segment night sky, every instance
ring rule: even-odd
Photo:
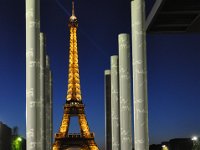
[[[166,35],[158,34],[147,34],[148,83],[149,107],[149,125],[150,143],[159,143],[173,138],[186,137],[190,137],[194,135],[200,135],[200,56],[200,34],[170,34]],[[83,101],[86,107],[86,113],[91,131],[95,132],[97,144],[103,148],[104,141],[104,70],[109,69],[110,61],[110,56],[118,53],[118,41],[117,37],[119,33],[130,33],[131,29],[130,16],[130,0],[75,0],[76,15],[79,21],[78,36],[79,60],[80,68],[81,86]],[[0,49],[1,53],[0,58],[0,120],[11,127],[18,126],[20,134],[25,136],[25,57],[25,4],[24,0],[0,0]],[[50,57],[51,68],[53,73],[53,85],[54,133],[57,132],[61,122],[67,89],[68,65],[69,30],[67,25],[69,17],[71,13],[71,0],[41,0],[41,31],[45,33],[47,38],[47,52]],[[74,119],[70,128],[72,132],[79,128]],[[148,0],[147,8],[149,11],[152,1]]]

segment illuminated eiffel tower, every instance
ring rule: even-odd
[[[68,85],[68,89],[65,106],[64,107],[64,113],[60,127],[59,131],[55,136],[55,141],[53,145],[53,150],[66,150],[69,148],[74,147],[78,147],[82,149],[80,150],[98,150],[98,148],[94,140],[94,133],[91,133],[87,122],[81,95],[80,83],[79,70],[78,59],[77,38],[77,34],[78,22],[74,12],[74,1],[72,0],[72,15],[69,20],[69,24],[68,25],[70,29],[70,37],[69,58],[69,64]],[[68,132],[69,130],[70,118],[76,116],[77,116],[79,121],[80,129],[80,134],[69,134]]]

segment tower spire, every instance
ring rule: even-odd
[[[69,20],[69,27],[74,26],[74,27],[78,27],[78,23],[77,18],[75,15],[74,1],[75,0],[72,0],[72,14]]]
[[[74,0],[72,0],[72,16],[75,16],[75,12],[74,5]]]

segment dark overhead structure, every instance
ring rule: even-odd
[[[200,0],[156,0],[153,7],[148,16],[146,22],[146,28],[147,32],[152,33],[174,33],[181,32],[179,33],[190,32],[200,32]]]

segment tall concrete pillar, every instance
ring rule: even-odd
[[[37,58],[39,55],[39,41],[40,21],[40,11],[39,0],[26,0],[26,126],[27,150],[38,150],[37,139],[37,103],[39,98],[39,94],[37,89],[38,85],[37,78]]]
[[[52,72],[50,69],[49,76],[49,97],[50,95],[49,100],[49,118],[50,116],[49,121],[49,126],[50,124],[49,129],[49,143],[50,149],[52,149],[53,141],[53,88],[52,83],[53,85],[52,80]]]
[[[120,150],[120,133],[119,110],[119,78],[118,67],[119,69],[118,62],[118,56],[114,55],[116,56],[111,56],[111,112],[112,130],[112,150]]]
[[[36,135],[37,139],[36,143],[37,147],[37,150],[43,150],[41,149],[42,147],[42,134],[41,130],[42,124],[42,103],[41,99],[42,101],[41,93],[42,95],[41,88],[41,84],[44,84],[41,81],[41,67],[40,52],[41,54],[40,44],[39,42],[39,47],[36,54],[36,123],[37,128],[36,132],[37,136]],[[38,37],[40,43],[40,41],[40,33]]]
[[[105,98],[105,150],[111,150],[112,148],[112,136],[111,129],[112,131],[111,125],[112,121],[111,123],[111,79],[110,74],[111,74],[110,70],[105,70],[104,75],[104,88],[105,92],[104,90]]]
[[[134,134],[135,150],[148,150],[149,148],[148,131],[148,110],[147,89],[147,77],[146,56],[146,43],[145,22],[145,1],[143,0],[132,0],[131,5],[132,27],[132,44],[133,66],[133,86],[134,92],[133,90],[134,98]]]
[[[131,86],[130,81],[131,83],[130,74],[130,38],[128,34],[119,34],[118,38],[119,46],[119,89],[120,113],[120,131],[121,135],[120,136],[120,140],[121,150],[132,150],[132,125],[131,106]]]
[[[52,102],[52,73],[50,69],[50,63],[49,58],[50,57],[46,56],[46,60],[45,77],[45,136],[46,150],[48,150],[52,149],[52,145],[53,141],[52,139],[53,135],[53,116],[52,116],[53,114],[52,109],[53,111]]]
[[[50,137],[50,114],[49,116],[50,112],[50,91],[49,87],[50,83],[49,85],[50,73],[50,67],[49,58],[46,54],[46,61],[45,76],[45,115],[46,113],[45,118],[45,138],[46,150],[49,150],[50,149],[50,145],[49,141]]]
[[[39,139],[41,143],[41,150],[45,150],[45,114],[46,116],[45,111],[45,99],[44,95],[45,96],[44,92],[45,92],[44,86],[45,80],[45,75],[44,77],[45,71],[45,62],[46,58],[45,53],[45,38],[43,33],[40,33],[40,112],[39,110],[40,117],[39,115],[40,123],[40,127],[38,131],[40,131],[40,137]]]

